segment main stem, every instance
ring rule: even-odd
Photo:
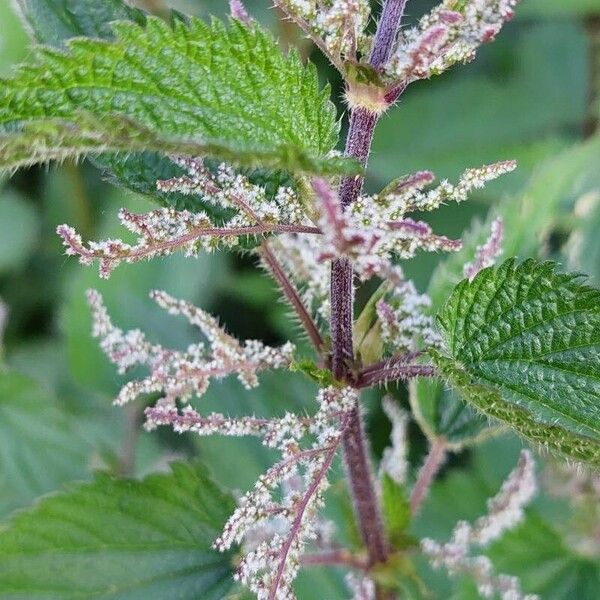
[[[381,517],[378,497],[375,489],[360,410],[357,404],[343,435],[344,455],[359,528],[368,553],[370,565],[387,561],[389,549]],[[342,258],[333,262],[331,270],[331,313],[332,369],[337,380],[347,380],[353,360],[353,308],[354,294],[352,265],[349,260]],[[371,65],[377,68],[388,62],[403,13],[406,0],[386,0],[378,25],[370,60]],[[362,108],[352,110],[345,154],[359,160],[363,165],[367,165],[372,139],[378,116]],[[347,207],[357,199],[363,188],[363,176],[345,177],[340,184],[339,195],[343,207]]]

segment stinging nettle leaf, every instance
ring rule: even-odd
[[[205,143],[186,138],[177,138],[161,135],[120,114],[106,115],[100,119],[88,112],[77,112],[73,121],[58,119],[40,120],[24,124],[19,134],[0,134],[0,170],[10,170],[54,160],[77,159],[83,156],[114,152],[155,151],[164,154],[173,154],[191,156],[208,155],[232,163],[239,163],[245,166],[252,166],[326,173],[356,172],[356,164],[342,158],[316,159],[291,147],[270,151],[239,150],[221,143]]]
[[[485,222],[475,221],[470,229],[463,238],[463,248],[440,262],[431,276],[428,293],[431,298],[433,315],[441,308],[453,289],[463,278],[463,266],[474,258],[477,246],[484,243],[489,234],[491,224],[496,217],[502,217],[505,231],[503,245],[504,255],[526,257],[534,254],[556,220],[560,205],[572,199],[595,197],[600,179],[597,166],[600,149],[600,137],[596,136],[565,151],[542,164],[522,191],[492,208]],[[415,379],[410,384],[410,400],[416,417],[430,437],[443,436],[451,446],[458,448],[479,441],[481,437],[494,433],[488,426],[488,422],[452,390],[447,388],[438,379]],[[585,247],[585,262],[573,260],[574,267],[592,274],[598,263],[594,263],[593,247],[587,242],[572,249],[580,253]],[[594,220],[587,218],[586,225],[590,232],[594,230]],[[592,235],[588,235],[585,240],[591,240]]]
[[[0,517],[4,516],[14,509],[27,505],[40,495],[55,490],[65,483],[85,478],[93,447],[72,427],[68,414],[52,396],[36,382],[16,372],[6,371],[0,374]]]
[[[101,473],[93,483],[74,486],[68,491],[45,498],[31,510],[17,514],[0,533],[0,597],[5,598],[54,599],[97,598],[116,599],[169,598],[215,600],[223,598],[233,583],[230,555],[222,555],[210,548],[233,506],[233,500],[216,486],[199,466],[175,464],[170,474],[151,475],[142,481],[120,480]]]
[[[165,139],[199,141],[213,148],[228,150],[227,156],[237,156],[239,162],[257,163],[264,156],[268,166],[300,171],[337,172],[345,162],[338,158],[329,161],[326,156],[336,145],[339,126],[327,87],[320,91],[314,66],[303,66],[297,53],[281,54],[272,35],[256,25],[249,28],[235,21],[226,25],[215,19],[210,25],[192,17],[187,24],[177,19],[170,25],[155,17],[147,17],[145,28],[128,21],[113,22],[114,40],[75,38],[65,42],[66,49],[36,48],[33,64],[23,66],[2,82],[0,89],[0,126],[22,139],[15,143],[23,154],[23,145],[31,144],[32,154],[41,154],[30,132],[18,129],[25,124],[45,126],[47,119],[59,119],[77,124],[85,111],[100,120],[116,115],[127,118]],[[136,178],[125,177],[130,183]]]
[[[554,263],[528,260],[520,264],[511,258],[499,267],[485,269],[470,282],[465,280],[458,285],[437,317],[446,344],[447,354],[433,350],[431,354],[442,375],[473,405],[484,413],[509,425],[527,438],[541,445],[576,459],[600,465],[600,291],[584,284],[581,275],[558,273]]]

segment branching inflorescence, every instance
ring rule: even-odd
[[[282,456],[260,476],[254,487],[243,495],[214,547],[223,552],[240,543],[244,551],[235,576],[262,600],[294,599],[293,581],[301,565],[330,561],[354,569],[347,579],[356,599],[383,597],[368,571],[378,562],[385,563],[391,550],[378,518],[378,494],[372,477],[361,425],[359,389],[436,374],[433,365],[426,362],[426,351],[443,345],[430,313],[431,301],[405,275],[398,261],[413,258],[417,252],[457,252],[463,242],[434,233],[430,225],[412,214],[434,210],[448,202],[461,202],[488,182],[516,168],[512,160],[466,170],[455,185],[445,180],[434,186],[434,175],[426,170],[398,178],[376,194],[363,194],[361,175],[339,179],[297,175],[288,186],[264,186],[250,174],[223,163],[215,167],[199,158],[176,156],[171,159],[182,171],[181,176],[156,182],[158,192],[184,194],[197,200],[198,211],[163,208],[139,215],[122,209],[118,216],[135,241],[112,240],[84,243],[78,233],[66,224],[57,227],[68,254],[78,256],[82,265],[98,261],[102,278],[119,265],[181,252],[194,257],[201,251],[242,247],[253,250],[281,289],[313,344],[329,382],[320,381],[315,414],[299,416],[289,411],[276,419],[259,416],[230,417],[220,413],[203,414],[189,403],[204,394],[212,380],[235,375],[246,388],[256,387],[261,370],[294,368],[295,349],[291,342],[275,349],[256,340],[241,342],[226,332],[210,314],[157,290],[150,296],[169,313],[183,315],[204,334],[207,343],[196,343],[181,351],[150,343],[139,329],[125,332],[112,324],[98,291],[87,292],[93,316],[93,332],[121,374],[138,365],[150,370],[145,378],[127,383],[116,398],[117,405],[154,394],[160,398],[145,409],[147,430],[167,425],[179,433],[190,432],[200,435],[255,436]],[[387,0],[375,36],[369,34],[370,4],[365,0],[276,0],[276,5],[308,34],[346,78],[346,97],[353,112],[347,153],[366,164],[371,137],[378,117],[412,81],[438,74],[457,62],[471,61],[478,45],[492,40],[512,14],[516,0],[445,0],[414,27],[399,29],[405,0]],[[500,592],[505,600],[522,598],[516,579],[494,575],[488,558],[469,556],[470,544],[485,545],[517,521],[534,490],[532,459],[524,452],[518,468],[491,504],[489,514],[472,526],[461,522],[448,545],[424,540],[421,548],[436,566],[444,565],[453,573],[470,572],[484,595]],[[311,557],[306,554],[308,544],[320,539],[318,513],[324,501],[328,473],[340,446],[344,447],[349,477],[367,557],[333,547]],[[409,417],[389,398],[382,404],[393,425],[392,445],[384,454],[380,471],[401,487],[408,477],[406,433]],[[471,280],[480,270],[492,264],[501,251],[502,222],[497,220],[488,239],[464,267],[464,275]],[[352,348],[352,312],[355,281],[362,283],[374,278],[382,282],[360,321]],[[230,0],[232,17],[245,27],[255,26],[240,0]],[[345,327],[343,349],[336,327]],[[347,296],[340,303],[339,289]]]
[[[530,502],[536,491],[535,465],[529,451],[522,451],[517,468],[507,478],[498,494],[488,502],[488,513],[479,519],[472,525],[464,521],[459,522],[453,532],[451,540],[444,545],[427,538],[421,542],[423,552],[429,559],[434,567],[445,567],[451,575],[470,574],[476,582],[479,593],[487,599],[499,594],[502,600],[534,600],[539,597],[532,595],[526,595],[521,592],[518,579],[511,576],[495,574],[490,560],[482,555],[470,556],[470,547],[474,545],[485,547],[521,521],[524,516],[524,507]]]

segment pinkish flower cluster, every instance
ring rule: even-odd
[[[498,217],[492,222],[490,235],[485,243],[477,247],[475,257],[473,261],[465,265],[463,271],[465,278],[471,280],[483,269],[494,265],[496,259],[502,252],[502,245],[504,234],[503,219]]]
[[[212,316],[188,303],[171,297],[163,292],[152,292],[153,299],[171,314],[181,314],[202,331],[209,347],[201,343],[191,345],[186,351],[171,350],[149,342],[140,330],[123,331],[112,324],[99,293],[91,289],[87,294],[93,317],[93,336],[101,338],[101,347],[122,373],[139,364],[150,369],[150,376],[126,384],[117,397],[116,404],[124,404],[143,394],[160,393],[161,398],[145,411],[147,429],[152,430],[159,426],[171,426],[177,433],[192,432],[199,435],[254,436],[261,438],[264,444],[281,452],[281,460],[261,475],[253,489],[244,495],[215,544],[216,549],[225,551],[234,544],[247,543],[246,553],[239,566],[236,577],[262,599],[294,598],[292,584],[300,565],[300,557],[306,544],[322,538],[323,530],[318,515],[327,485],[327,473],[335,457],[349,414],[357,406],[358,394],[352,387],[320,389],[317,399],[320,408],[312,417],[300,417],[289,412],[278,418],[267,419],[255,417],[231,418],[219,413],[202,415],[189,405],[179,406],[188,402],[193,395],[202,396],[213,378],[222,378],[235,373],[246,388],[258,385],[257,373],[261,370],[290,367],[294,347],[290,342],[279,348],[272,348],[252,339],[242,344],[223,330]]]
[[[270,247],[288,276],[299,287],[304,304],[313,315],[317,316],[320,321],[327,323],[330,315],[329,295],[330,289],[330,266],[327,262],[318,260],[322,249],[320,236],[289,234],[283,234],[269,242]]]
[[[292,584],[300,567],[300,557],[307,543],[319,537],[318,512],[323,503],[323,495],[328,486],[327,475],[337,451],[349,414],[356,406],[358,395],[352,388],[339,388],[329,387],[318,392],[319,411],[312,418],[300,423],[295,416],[274,421],[275,434],[272,429],[264,440],[267,445],[278,448],[282,454],[281,460],[260,476],[254,487],[242,497],[237,508],[225,525],[222,535],[215,541],[215,548],[224,552],[234,545],[249,539],[251,543],[238,567],[236,578],[256,594],[259,600],[295,599]],[[315,439],[308,448],[301,448],[302,437],[309,432]],[[257,529],[262,532],[257,544],[254,533]]]
[[[275,0],[275,4],[309,36],[329,57],[335,65],[339,65],[342,60],[357,60],[359,54],[364,54],[369,42],[369,36],[365,33],[371,14],[370,3],[366,0]]]
[[[514,8],[519,0],[469,0],[459,3],[454,0],[445,0],[422,18],[417,26],[402,30],[399,36],[397,46],[386,69],[388,75],[405,83],[439,74],[457,63],[465,63],[474,59],[477,48],[482,44],[493,41],[504,24],[514,16]]]
[[[316,178],[313,184],[320,206],[321,218],[319,224],[323,233],[322,249],[319,260],[328,260],[343,256],[352,260],[359,274],[365,274],[372,269],[371,264],[377,264],[382,257],[388,261],[392,254],[404,258],[411,258],[419,248],[430,251],[443,250],[459,250],[462,243],[440,236],[435,235],[427,224],[409,219],[386,219],[386,210],[364,199],[357,209],[354,204],[351,211],[343,211],[338,198],[325,181]],[[360,209],[367,204],[373,205],[374,209],[367,214]]]
[[[264,188],[254,184],[225,164],[221,164],[213,174],[200,159],[188,158],[173,158],[176,163],[187,171],[187,175],[156,183],[160,191],[197,195],[221,209],[235,213],[226,222],[216,225],[204,211],[193,212],[168,208],[159,209],[143,214],[134,214],[124,209],[119,212],[119,218],[124,227],[137,236],[136,243],[130,244],[118,239],[113,239],[85,244],[74,229],[66,225],[60,225],[56,232],[61,236],[68,255],[78,256],[82,264],[88,265],[95,261],[99,261],[101,277],[106,278],[121,262],[130,263],[170,254],[179,251],[193,257],[201,250],[210,251],[222,246],[229,247],[237,245],[242,236],[259,236],[275,232],[292,232],[319,233],[318,228],[304,224],[304,209],[296,193],[289,187],[280,187],[273,198],[269,198]]]
[[[524,509],[536,493],[535,465],[530,452],[525,450],[521,454],[516,468],[507,478],[498,494],[488,502],[488,513],[480,518],[472,525],[463,521],[458,523],[449,542],[442,544],[430,539],[423,539],[421,543],[422,551],[429,559],[434,567],[445,567],[451,575],[468,574],[472,576],[481,595],[487,599],[499,594],[502,600],[535,600],[538,596],[522,594],[518,578],[495,573],[491,561],[484,555],[471,556],[470,549],[472,545],[486,546],[523,520]]]
[[[115,400],[116,404],[125,404],[144,394],[161,393],[160,407],[174,406],[177,400],[187,402],[193,395],[202,396],[206,391],[212,378],[220,379],[235,373],[246,388],[258,386],[257,372],[261,370],[289,367],[295,347],[289,342],[280,348],[269,347],[256,340],[250,340],[242,344],[223,330],[214,317],[186,302],[174,299],[162,291],[153,291],[151,297],[171,314],[182,314],[203,333],[209,344],[209,349],[202,343],[193,344],[184,351],[169,349],[149,342],[140,330],[124,331],[114,326],[103,303],[101,295],[96,290],[89,290],[88,296],[93,318],[93,336],[101,339],[100,346],[112,362],[117,366],[120,373],[124,373],[134,366],[147,366],[151,372],[145,379],[128,382],[122,389]]]

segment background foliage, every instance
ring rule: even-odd
[[[90,239],[106,238],[119,229],[115,213],[122,205],[139,212],[152,206],[144,198],[109,186],[88,163],[23,171],[0,185],[0,295],[10,308],[2,350],[7,367],[0,375],[0,519],[7,520],[14,510],[25,507],[44,494],[94,479],[94,470],[140,477],[167,469],[168,462],[188,458],[201,461],[206,467],[178,467],[172,475],[184,498],[208,470],[222,486],[244,490],[268,464],[268,452],[253,440],[198,439],[159,432],[147,435],[139,426],[141,405],[125,412],[110,405],[122,382],[92,340],[84,289],[97,286],[118,323],[148,329],[150,335],[168,345],[186,346],[194,332],[160,312],[147,298],[149,288],[162,288],[217,314],[234,334],[275,343],[299,337],[272,285],[247,257],[217,254],[190,261],[178,256],[120,268],[109,281],[99,281],[95,269],[85,269],[64,257],[54,230],[58,223],[69,222]],[[465,167],[512,157],[519,159],[519,171],[490,186],[467,205],[446,207],[432,215],[436,231],[457,237],[476,220],[469,237],[474,245],[485,234],[481,224],[489,213],[505,215],[508,255],[537,255],[589,273],[597,286],[600,282],[600,143],[594,135],[600,114],[600,0],[523,0],[517,17],[495,44],[484,47],[475,63],[409,89],[397,108],[384,117],[376,135],[368,185],[374,191],[402,172],[428,168],[454,179]],[[492,556],[501,571],[521,576],[526,591],[540,593],[544,599],[596,598],[600,589],[600,562],[572,533],[589,529],[590,508],[555,494],[542,492],[522,525],[493,547]],[[447,538],[456,519],[477,517],[517,459],[520,442],[505,434],[452,457],[418,519],[409,526],[416,534]],[[232,413],[274,414],[311,403],[315,390],[301,375],[263,376],[263,385],[248,394],[235,380],[212,385],[202,406]],[[441,257],[424,255],[406,265],[406,271],[440,303],[460,276],[451,260],[434,270]],[[27,39],[7,0],[0,2],[0,74],[29,54]],[[256,19],[271,25],[283,45],[296,44],[319,65],[321,78],[334,82],[334,99],[339,100],[339,83],[320,57],[287,25],[276,21],[265,0],[245,2]],[[345,598],[340,572],[312,570],[298,581],[299,598]],[[0,597],[7,599],[19,580],[18,553],[36,550],[34,543],[21,540],[0,550]],[[435,598],[477,598],[470,581],[455,583],[419,564],[420,573]],[[122,587],[136,592],[99,590],[91,580],[79,597],[134,598],[149,592],[142,572],[134,582],[123,572]],[[369,427],[375,454],[380,454],[388,439],[389,425],[374,399],[369,397]],[[226,1],[182,0],[171,4],[183,11],[204,17],[226,12]],[[341,523],[348,522],[349,508],[341,476],[331,489],[328,511]],[[418,468],[427,443],[415,426],[411,434],[411,463]],[[205,531],[216,530],[226,515],[202,505],[196,508],[209,522]],[[452,431],[459,443],[481,429],[481,423],[462,424]],[[42,501],[43,514],[69,509],[53,498]],[[94,484],[80,489],[80,506],[93,501]],[[138,4],[161,14],[161,0],[149,0]],[[350,523],[340,533],[350,544],[357,538]],[[164,480],[152,478],[146,493],[159,492]],[[186,556],[192,566],[203,549],[194,546]],[[40,573],[40,587],[52,587],[51,573]],[[132,493],[115,480],[115,495]],[[393,389],[394,395],[407,403],[406,389]],[[107,552],[101,568],[111,569],[111,555]],[[550,468],[539,459],[542,480]],[[600,529],[600,514],[592,525]]]

